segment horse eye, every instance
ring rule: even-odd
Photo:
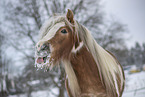
[[[60,33],[66,34],[68,32],[64,29],[60,31],[62,32]]]

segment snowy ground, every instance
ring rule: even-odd
[[[129,74],[128,71],[125,71],[126,80],[126,84],[124,94],[123,92],[123,97],[145,97],[145,71],[140,72],[132,74]]]
[[[145,71],[140,72],[132,74],[129,74],[127,70],[126,72],[125,70],[126,82],[125,90],[122,97],[145,97]],[[31,96],[34,97],[55,97],[52,93],[51,95],[47,89],[46,91],[44,91],[32,92]],[[11,95],[8,97],[27,97],[27,95],[25,94],[17,96],[15,95]],[[58,92],[57,88],[56,90],[55,88],[53,91],[52,89],[53,93],[57,94]]]

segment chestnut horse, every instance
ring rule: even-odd
[[[66,87],[69,97],[121,97],[123,92],[124,88],[125,79],[123,70],[121,66],[115,56],[108,51],[104,50],[95,40],[87,28],[80,24],[74,19],[73,12],[69,9],[65,17],[60,15],[54,16],[47,21],[42,27],[40,30],[40,39],[36,46],[35,60],[37,67],[44,68],[46,69],[51,68],[56,65],[62,63],[66,73]]]

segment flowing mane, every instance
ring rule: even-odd
[[[56,33],[60,30],[59,29],[65,27],[63,26],[67,26],[70,31],[73,32],[72,35],[73,37],[72,42],[72,46],[70,46],[70,49],[69,49],[64,52],[60,52],[60,55],[57,53],[53,62],[52,63],[54,64],[62,62],[67,75],[68,82],[69,82],[66,86],[67,89],[70,97],[80,97],[85,94],[81,94],[81,88],[79,84],[78,78],[76,72],[76,70],[74,70],[75,66],[72,61],[75,59],[71,59],[73,55],[76,56],[77,52],[81,51],[81,49],[86,48],[86,50],[90,55],[88,56],[92,56],[95,63],[94,63],[98,69],[98,74],[99,76],[103,87],[105,88],[106,94],[98,93],[94,95],[96,97],[96,95],[104,95],[108,97],[121,97],[124,87],[125,80],[123,70],[120,64],[116,58],[108,51],[107,51],[100,46],[95,40],[87,28],[80,24],[75,20],[73,20],[73,23],[69,21],[67,17],[62,15],[63,16],[55,16],[50,19],[41,27],[40,34],[40,39],[36,46],[37,50],[41,50],[40,49],[45,42],[50,40],[55,37]],[[50,62],[41,64],[41,67],[49,68],[51,65],[51,69],[54,65],[49,64],[51,63]],[[38,56],[38,51],[36,51],[36,63],[38,60],[40,61],[44,60]],[[62,55],[66,56],[67,54],[67,59],[66,57],[64,58],[60,56],[64,56]],[[52,58],[48,58],[48,55],[47,57],[49,62],[51,59]],[[87,94],[88,95],[93,95],[95,94]],[[51,49],[53,52],[52,48]],[[91,73],[93,72],[92,70]]]
[[[80,24],[76,21],[75,25],[76,31],[79,35],[84,44],[87,48],[91,54],[92,54],[95,61],[99,70],[99,74],[103,83],[105,86],[108,93],[113,93],[115,95],[117,91],[118,96],[119,95],[120,95],[118,91],[123,89],[119,89],[118,84],[117,86],[117,81],[122,82],[121,85],[122,87],[124,82],[124,77],[123,77],[124,75],[122,73],[122,67],[121,69],[120,64],[116,58],[107,51],[100,46],[95,40],[92,36],[88,29],[84,27],[84,26]],[[118,78],[118,76],[121,76],[121,79]]]

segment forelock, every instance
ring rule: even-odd
[[[54,25],[61,22],[65,22],[66,21],[65,16],[54,16],[52,17],[43,24],[39,32],[39,39],[41,40],[49,31]]]

